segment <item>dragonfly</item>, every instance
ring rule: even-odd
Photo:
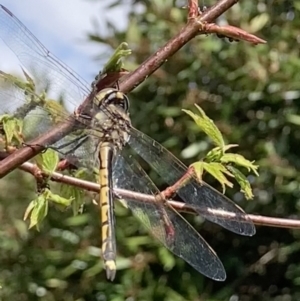
[[[113,280],[116,274],[116,260],[117,252],[115,234],[114,199],[121,199],[152,235],[173,253],[184,260],[195,269],[207,277],[219,281],[225,280],[226,274],[223,264],[215,252],[204,239],[178,211],[168,204],[168,200],[176,195],[185,203],[206,219],[240,235],[251,236],[255,234],[255,227],[245,212],[226,196],[204,182],[197,179],[184,164],[159,143],[132,126],[129,111],[129,98],[116,88],[106,88],[97,92],[77,74],[47,50],[31,32],[4,6],[0,4],[0,37],[3,41],[17,57],[25,71],[30,73],[43,91],[47,89],[47,94],[55,93],[63,100],[64,106],[47,106],[41,95],[36,92],[22,89],[11,80],[7,74],[1,71],[0,76],[5,84],[5,89],[0,90],[1,114],[10,114],[25,121],[28,125],[28,131],[24,130],[23,136],[26,143],[31,139],[47,132],[49,128],[57,126],[67,119],[73,119],[72,131],[62,137],[58,137],[55,143],[43,147],[55,149],[59,155],[79,167],[86,167],[92,170],[96,170],[99,184],[99,209],[101,221],[102,247],[102,256],[107,278]],[[156,171],[169,186],[168,190],[160,191],[134,157],[140,156]],[[113,191],[117,188],[153,196],[153,201],[143,201],[129,196],[121,197]],[[77,108],[90,95],[94,95],[82,114]],[[41,100],[32,102],[32,98]],[[228,214],[234,217],[228,218]]]

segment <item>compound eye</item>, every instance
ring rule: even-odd
[[[111,98],[110,103],[121,108],[126,112],[129,110],[129,101],[128,97],[122,92],[118,91],[111,95]]]
[[[130,104],[129,99],[126,95],[122,93],[123,95],[123,101],[121,101],[119,105],[120,105],[125,112],[127,112],[129,110]]]
[[[127,96],[122,92],[114,89],[110,90],[108,90],[104,97],[104,103],[107,105],[111,105],[111,104],[121,108],[126,112],[128,111],[129,107],[129,100]]]
[[[129,110],[129,100],[127,96],[122,92],[112,88],[107,88],[100,91],[95,99],[95,104],[100,107],[100,106],[104,105],[108,106],[109,105],[113,105],[120,108],[126,112]]]

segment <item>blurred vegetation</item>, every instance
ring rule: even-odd
[[[181,109],[193,110],[193,103],[200,105],[215,122],[229,143],[239,144],[238,152],[261,166],[259,178],[249,178],[254,188],[255,200],[246,202],[238,190],[227,190],[227,194],[249,213],[288,218],[298,218],[300,207],[300,142],[300,85],[299,60],[300,23],[298,2],[274,0],[261,1],[241,1],[218,20],[219,25],[228,24],[240,27],[268,41],[266,45],[253,46],[243,42],[232,42],[212,36],[200,36],[191,41],[142,84],[130,94],[132,124],[161,143],[187,164],[194,162],[202,157],[213,145]],[[224,265],[228,276],[225,282],[220,283],[208,279],[198,273],[187,264],[171,254],[152,239],[130,213],[116,204],[118,253],[118,275],[113,283],[106,280],[99,257],[100,234],[97,208],[91,203],[92,195],[87,195],[87,204],[82,215],[73,217],[72,210],[62,212],[57,208],[50,208],[49,213],[39,232],[28,229],[28,225],[22,221],[23,212],[35,193],[35,185],[32,177],[17,170],[0,180],[0,300],[46,300],[82,301],[87,300],[195,300],[300,300],[300,235],[298,230],[257,227],[257,234],[250,238],[237,236],[215,225],[192,216],[187,217],[218,254]],[[98,36],[96,32],[90,35],[90,39],[115,48],[125,40],[133,51],[125,66],[132,70],[179,31],[186,21],[186,11],[180,7],[187,1],[150,1],[116,0],[112,9],[121,5],[131,5],[128,28],[121,32],[116,30],[113,18],[107,20],[108,36]],[[165,187],[155,174],[149,173],[161,189]],[[220,187],[217,182],[211,180],[210,184]],[[206,1],[208,7],[216,1]]]

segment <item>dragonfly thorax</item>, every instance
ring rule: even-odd
[[[129,103],[127,96],[123,93],[115,89],[108,88],[103,90],[98,93],[94,100],[91,129],[91,136],[96,138],[99,143],[106,142],[111,143],[115,147],[120,149],[124,146],[127,141],[129,137],[129,132],[131,125],[131,123],[128,111]]]

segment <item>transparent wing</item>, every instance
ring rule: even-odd
[[[29,73],[34,77],[34,81],[42,91],[46,90],[48,95],[52,97],[62,97],[71,111],[73,111],[77,105],[81,103],[88,94],[90,90],[88,85],[72,70],[50,53],[25,26],[6,8],[0,4],[0,37],[15,54],[19,60]],[[15,106],[17,104],[11,104]]]
[[[0,82],[1,86],[0,95],[0,114],[7,113],[25,121],[22,133],[26,142],[44,133],[54,125],[66,120],[79,104],[89,95],[90,91],[89,87],[77,74],[48,51],[24,25],[4,6],[0,5],[0,37],[15,54],[26,70],[27,76],[27,82],[0,71]],[[83,129],[84,125],[75,120],[72,133],[61,140],[52,146],[58,148],[61,154],[66,154],[66,158],[71,158],[72,163],[79,166],[94,166],[94,152],[89,139],[85,139]],[[64,106],[58,102],[50,99],[50,97],[63,100]],[[47,98],[42,92],[47,91]]]
[[[191,205],[197,212],[208,220],[217,224],[235,233],[250,236],[255,234],[255,228],[245,212],[238,206],[225,196],[204,182],[199,182],[196,178],[192,178],[187,184],[179,189],[177,193],[183,200],[187,204]],[[167,184],[172,185],[188,172],[188,170],[186,166],[161,145],[143,133],[133,128],[131,129],[129,145],[165,180]],[[235,218],[229,218],[225,213],[222,217],[222,212],[233,214]],[[218,214],[213,214],[214,210],[218,212]]]
[[[0,83],[1,87],[0,92],[0,114],[8,114],[23,121],[23,128],[22,133],[25,143],[36,137],[44,133],[54,125],[67,119],[71,115],[65,109],[65,108],[56,101],[47,99],[45,95],[38,95],[33,91],[24,87],[27,83],[0,71]]]
[[[176,255],[183,259],[199,272],[206,276],[215,280],[223,280],[227,277],[223,266],[216,254],[207,243],[183,217],[170,207],[162,205],[161,203],[140,201],[128,198],[125,201],[127,205],[132,211],[136,217],[140,220],[153,236],[157,238],[163,245]],[[137,162],[129,156],[127,162],[122,155],[118,155],[115,160],[113,167],[113,173],[114,187],[152,195],[159,195],[159,191]],[[163,221],[162,213],[167,214],[167,219],[171,221],[172,231],[174,234],[174,239],[170,239],[167,227]]]

